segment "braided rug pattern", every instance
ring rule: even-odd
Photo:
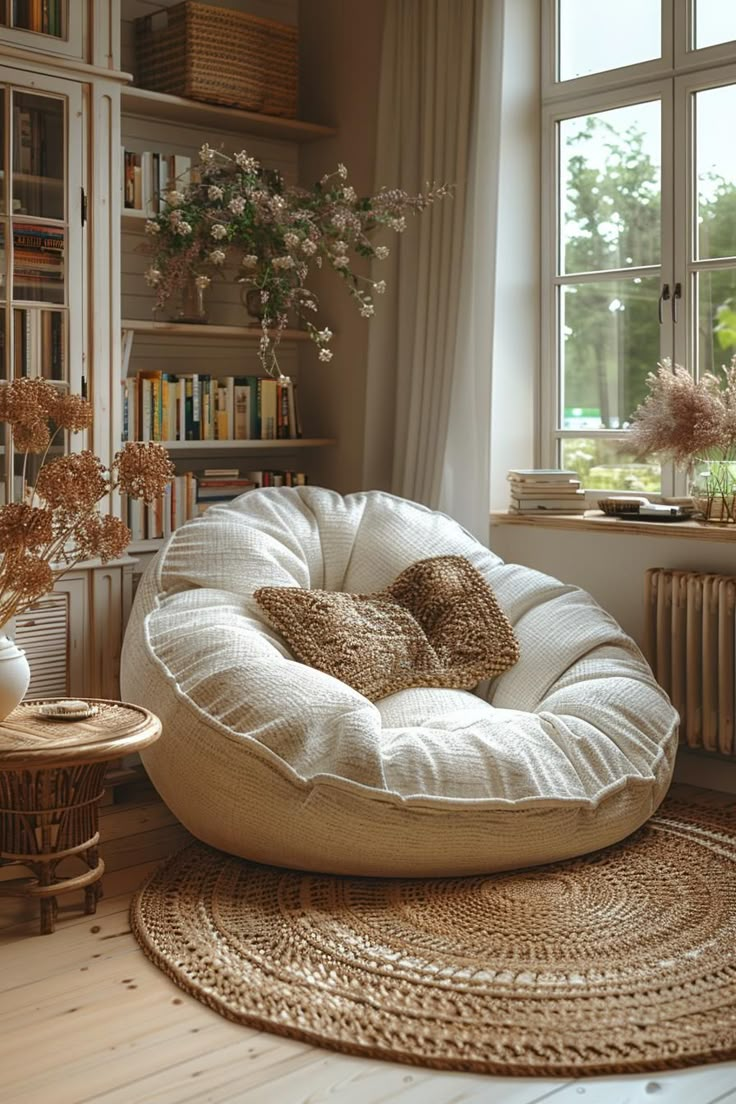
[[[618,845],[568,862],[496,875],[424,880],[351,878],[301,873],[253,864],[194,843],[166,862],[137,894],[131,908],[133,930],[147,955],[185,990],[232,1020],[351,1053],[435,1067],[501,1074],[566,1076],[656,1070],[736,1057],[736,813],[670,800],[643,828]]]

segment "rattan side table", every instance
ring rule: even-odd
[[[12,883],[0,883],[0,893],[37,897],[40,907],[40,928],[42,935],[54,932],[58,895],[84,888],[84,912],[95,913],[105,864],[99,854],[98,810],[107,762],[143,748],[157,739],[161,730],[160,720],[145,709],[119,702],[88,699],[98,712],[83,720],[50,720],[39,715],[39,707],[51,703],[56,699],[40,699],[23,702],[0,725],[0,866],[16,865],[31,876]],[[81,859],[83,872],[74,876],[57,876],[57,865],[68,859]]]

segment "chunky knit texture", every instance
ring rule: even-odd
[[[585,857],[532,870],[457,879],[356,879],[300,873],[247,863],[194,843],[160,868],[135,898],[131,911],[132,928],[147,954],[182,988],[230,1019],[353,1053],[431,1066],[507,1075],[562,1077],[655,1070],[736,1058],[736,804],[722,810],[668,800],[643,828],[617,845]],[[488,1100],[509,1099],[489,1088]],[[634,1100],[622,1087],[618,1100]],[[468,1099],[460,1089],[452,1100]]]
[[[423,560],[406,568],[388,588],[375,595],[359,595],[295,587],[258,589],[253,595],[265,611],[268,621],[283,635],[297,659],[343,681],[372,701],[413,686],[471,688],[511,667],[520,657],[511,624],[501,610],[490,586],[468,560],[460,556],[441,556]]]

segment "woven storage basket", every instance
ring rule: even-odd
[[[297,114],[298,58],[297,27],[188,0],[135,21],[137,72],[137,82],[141,87],[203,101],[228,105],[258,112],[295,118]]]

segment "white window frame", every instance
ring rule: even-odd
[[[696,125],[693,116],[693,93],[726,85],[736,85],[736,59],[729,64],[679,75],[674,79],[675,139],[675,191],[676,199],[675,218],[686,225],[688,212],[695,214],[697,181],[695,160],[687,155],[695,147]],[[677,235],[674,241],[674,269],[682,283],[682,315],[686,325],[675,327],[674,358],[677,362],[695,365],[696,376],[699,372],[697,342],[698,323],[697,314],[697,274],[727,269],[736,269],[736,247],[733,256],[707,260],[697,259],[697,224],[694,216],[689,223],[690,233]],[[736,46],[732,46],[732,59],[736,58]]]
[[[694,51],[687,48],[693,33],[694,0],[664,0],[662,7],[662,57],[634,65],[556,83],[556,36],[558,0],[542,0],[542,76],[541,349],[539,398],[540,462],[547,467],[558,464],[559,441],[564,438],[626,440],[626,430],[560,430],[561,357],[559,316],[560,290],[566,283],[623,278],[660,273],[660,288],[667,284],[671,295],[679,282],[678,323],[673,323],[672,298],[666,305],[660,330],[660,357],[670,357],[677,363],[696,365],[697,329],[695,288],[698,272],[735,267],[734,257],[702,262],[695,259],[696,221],[694,215],[695,162],[691,154],[693,146],[692,92],[726,84],[736,84],[736,40]],[[662,229],[660,265],[612,270],[588,274],[560,274],[559,253],[560,242],[559,211],[560,165],[557,123],[566,119],[655,99],[661,101]],[[686,494],[686,475],[669,464],[662,464],[662,496]],[[688,212],[693,212],[689,234],[675,234],[675,226],[688,225]]]

